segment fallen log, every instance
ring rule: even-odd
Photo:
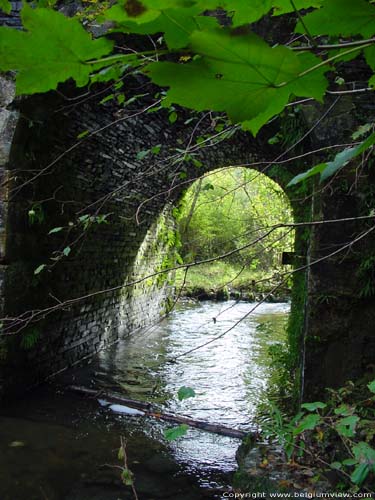
[[[230,428],[219,424],[212,424],[207,422],[177,415],[161,412],[149,403],[130,399],[124,397],[120,394],[103,390],[95,390],[80,386],[69,386],[68,389],[77,393],[95,398],[105,399],[110,403],[115,403],[137,409],[142,411],[145,416],[181,424],[185,424],[195,428],[235,438],[242,439],[248,434],[247,432],[237,429]]]

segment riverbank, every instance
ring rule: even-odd
[[[316,498],[325,496],[340,497],[374,498],[375,482],[375,470],[374,466],[375,454],[374,444],[375,422],[375,381],[372,367],[365,376],[355,381],[348,381],[344,386],[337,389],[329,389],[321,395],[321,401],[302,403],[296,415],[285,414],[273,403],[269,408],[269,414],[261,417],[260,424],[261,433],[254,436],[248,435],[243,441],[236,455],[239,467],[234,477],[234,487],[244,493],[267,492],[291,492],[293,497]]]
[[[256,302],[264,300],[271,303],[276,302],[289,302],[291,290],[288,284],[278,287],[278,274],[277,270],[267,272],[237,265],[230,264],[222,261],[211,262],[190,268],[186,274],[182,269],[177,272],[175,279],[176,295],[193,299],[200,301],[209,300],[219,301],[232,300],[239,300],[251,302]]]

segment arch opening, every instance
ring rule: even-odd
[[[41,381],[47,375],[67,368],[127,334],[158,320],[170,308],[174,279],[163,272],[174,266],[176,247],[176,207],[184,187],[205,170],[208,178],[219,168],[230,171],[226,165],[250,165],[257,157],[258,144],[241,132],[227,140],[199,150],[196,157],[202,165],[199,170],[193,165],[168,163],[171,151],[191,132],[176,122],[166,134],[163,120],[155,121],[156,114],[139,116],[133,121],[119,124],[115,130],[108,128],[99,136],[85,139],[80,146],[65,154],[83,130],[95,130],[99,120],[110,123],[117,108],[110,102],[97,115],[97,102],[85,102],[81,108],[74,108],[66,115],[53,112],[61,107],[60,98],[52,95],[47,103],[36,97],[20,103],[22,112],[16,121],[14,136],[4,170],[11,178],[12,198],[5,203],[7,210],[3,225],[5,235],[3,296],[4,300],[4,316],[16,318],[27,312],[52,309],[37,323],[33,321],[20,337],[5,346],[0,371],[3,375],[5,388],[17,386],[22,390],[24,380]],[[151,142],[162,146],[157,158],[140,159],[139,152],[149,149]],[[38,210],[44,217],[31,221],[28,214]],[[29,348],[21,344],[23,336],[35,340]],[[45,172],[31,184],[28,180],[38,171]],[[140,205],[143,206],[139,222],[133,217]],[[184,180],[174,190],[170,190],[175,178]],[[261,174],[244,168],[241,172],[252,172],[256,176]],[[152,138],[143,132],[152,128]],[[44,166],[52,164],[53,168],[43,171]],[[44,265],[42,272],[35,274],[40,265]],[[55,262],[56,250],[61,258]],[[29,127],[29,120],[33,120],[34,126]],[[62,155],[58,164],[53,161]]]
[[[290,282],[279,283],[285,268],[285,257],[293,252],[294,246],[293,211],[286,192],[273,180],[265,174],[246,167],[232,167],[214,170],[193,183],[185,193],[181,202],[179,225],[181,244],[180,253],[185,264],[192,265],[186,276],[184,270],[179,270],[176,277],[177,286],[184,284],[186,294],[203,298],[240,298],[255,300],[263,298],[270,300],[278,298],[286,299],[290,291]]]

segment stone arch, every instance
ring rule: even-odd
[[[81,297],[87,299],[71,303],[55,312],[40,315],[40,321],[27,323],[22,335],[41,338],[32,349],[24,349],[15,336],[6,343],[9,354],[3,372],[21,374],[32,371],[37,379],[70,366],[123,335],[152,322],[164,311],[169,287],[159,278],[147,278],[132,286],[121,286],[126,283],[138,281],[164,265],[166,231],[172,226],[171,208],[185,187],[204,171],[235,164],[249,164],[262,156],[262,141],[238,131],[224,141],[217,140],[196,151],[194,158],[202,164],[199,170],[190,162],[175,162],[176,152],[186,146],[193,131],[197,135],[197,122],[202,133],[212,130],[210,115],[198,116],[193,124],[185,124],[188,115],[179,109],[177,122],[167,127],[167,111],[139,113],[139,102],[123,112],[113,101],[100,105],[101,95],[90,99],[67,100],[56,93],[14,101],[12,82],[4,79],[2,88],[8,93],[3,98],[3,112],[8,118],[3,139],[6,151],[3,161],[3,174],[6,178],[2,226],[4,238],[2,257],[4,316],[15,317],[27,311],[37,311],[56,306],[60,302]],[[87,224],[87,217],[104,216],[106,221]],[[155,146],[160,147],[160,154],[142,153]],[[49,265],[36,275],[34,270],[44,263]],[[68,255],[53,262],[65,248]],[[141,205],[137,222],[133,216]],[[59,231],[47,234],[56,227],[64,227]],[[147,107],[150,103],[143,99],[142,106]],[[87,131],[96,133],[84,138]],[[160,213],[164,222],[160,224]],[[108,289],[107,293],[96,293]]]
[[[28,310],[40,315],[40,322],[27,324],[26,334],[40,339],[32,349],[25,349],[19,336],[10,336],[2,346],[1,369],[3,384],[21,386],[26,381],[30,383],[67,367],[117,339],[119,335],[133,331],[158,317],[168,296],[167,283],[141,281],[136,286],[123,287],[146,273],[151,254],[163,258],[163,234],[154,222],[162,211],[170,224],[169,209],[182,193],[181,172],[187,184],[198,174],[193,164],[172,162],[176,148],[182,149],[196,124],[186,123],[187,115],[180,109],[176,123],[166,127],[167,112],[140,113],[139,102],[126,107],[126,116],[112,100],[100,106],[100,89],[91,96],[79,98],[68,86],[63,89],[69,100],[56,93],[24,99],[15,99],[12,80],[2,78],[0,108],[0,162],[2,181],[1,222],[1,304],[4,316],[14,318]],[[299,284],[294,293],[294,307],[301,312],[295,322],[295,352],[297,357],[304,356],[303,369],[299,358],[294,365],[300,367],[302,385],[309,397],[326,385],[339,385],[347,378],[363,373],[375,353],[375,342],[371,330],[374,295],[362,296],[360,266],[363,255],[370,255],[374,240],[366,239],[344,256],[335,256],[300,273]],[[358,181],[349,170],[340,176],[340,183],[329,192],[317,188],[314,194],[294,196],[292,201],[296,220],[325,220],[363,213],[363,197],[368,205],[373,203],[373,178],[369,168]],[[277,149],[266,142],[274,133],[272,124],[255,139],[239,131],[225,141],[212,143],[196,152],[196,159],[203,163],[202,171],[225,166],[250,164],[277,155]],[[314,262],[329,249],[349,241],[365,224],[355,221],[332,230],[333,226],[319,226],[312,229],[307,238],[303,228],[297,236],[297,265]],[[345,100],[332,116],[320,121],[320,127],[315,130],[312,144],[317,148],[327,140],[344,142],[354,126],[351,101]],[[299,167],[298,163],[272,169],[267,172],[283,186]],[[85,224],[78,217],[106,215],[111,223],[92,224],[88,231],[75,230]],[[309,124],[330,105],[329,101],[324,109],[305,105],[304,114]],[[196,117],[203,135],[211,127],[212,115]],[[54,251],[71,247],[70,253],[58,262],[49,260]],[[161,144],[158,159],[150,153],[142,159],[138,153]],[[134,79],[129,84],[136,94],[144,82]],[[134,219],[134,212],[145,200],[138,222]],[[35,276],[35,268],[47,262],[50,266]],[[77,137],[82,137],[87,130],[96,134],[82,138],[82,143],[76,147]],[[40,214],[32,224],[28,215],[30,209]],[[145,108],[153,102],[146,95],[141,102]],[[37,312],[57,306],[52,315]],[[356,337],[352,332],[358,323],[361,333]],[[63,231],[47,234],[55,227],[64,227]],[[58,304],[67,300],[68,304],[62,310]],[[85,301],[69,301],[86,295]],[[142,245],[144,258],[140,259],[139,250]],[[109,289],[108,293],[95,292]]]
[[[228,272],[233,274],[234,282],[228,275],[228,286],[218,277],[221,284],[212,282],[212,292],[207,294],[208,283],[201,291],[204,298],[215,298],[215,289],[223,297],[223,285],[227,291],[233,290],[233,296],[237,297],[239,290],[235,290],[245,278],[247,268],[251,269],[254,276],[260,269],[268,277],[283,265],[292,264],[294,259],[294,232],[289,228],[270,228],[274,225],[294,223],[293,211],[289,196],[284,189],[267,174],[247,166],[229,167],[226,169],[213,169],[191,184],[181,200],[179,227],[181,243],[181,254],[185,263],[198,261],[217,257],[219,262],[212,262],[214,267],[222,262],[228,264]],[[262,297],[267,289],[271,290],[274,285],[264,286],[260,284],[252,288],[251,297]],[[235,270],[229,271],[232,266],[242,268],[242,264],[246,265],[237,278]],[[269,300],[283,294],[279,291],[272,295]],[[194,270],[200,275],[201,266]],[[242,245],[250,245],[248,248],[241,249]],[[258,237],[262,237],[261,241],[256,241]],[[225,257],[228,252],[232,253]]]

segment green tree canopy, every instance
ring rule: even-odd
[[[263,174],[247,168],[231,168],[210,173],[200,181],[196,181],[185,194],[180,227],[183,257],[185,262],[207,259],[233,251],[233,254],[226,262],[266,271],[277,268],[280,264],[282,251],[291,251],[293,245],[293,232],[288,228],[277,229],[263,239],[273,225],[280,223],[292,223],[293,219],[291,208],[286,195],[276,183]],[[258,237],[259,241],[252,246],[236,252]]]

